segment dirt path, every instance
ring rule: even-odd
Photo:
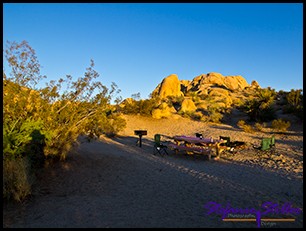
[[[192,158],[188,156],[171,154],[164,157],[152,155],[152,141],[145,139],[142,148],[135,146],[135,138],[127,137],[112,139],[107,139],[90,143],[83,143],[75,154],[68,156],[66,162],[57,164],[51,168],[44,169],[39,182],[39,190],[35,191],[33,196],[21,206],[11,205],[4,205],[4,212],[3,219],[4,227],[73,227],[174,227],[256,227],[256,222],[226,222],[221,220],[221,215],[215,214],[207,215],[207,210],[203,207],[210,201],[216,202],[225,207],[227,203],[236,208],[252,208],[260,209],[261,202],[270,201],[282,205],[286,202],[292,203],[294,207],[303,208],[303,179],[285,176],[260,168],[243,165],[238,162],[225,160],[209,161],[201,157]],[[263,226],[270,227],[303,227],[302,213],[298,215],[274,215],[274,217],[286,217],[295,218],[295,222],[266,222]]]

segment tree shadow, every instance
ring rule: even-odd
[[[25,156],[29,158],[31,165],[32,169],[34,170],[34,169],[43,167],[45,159],[44,148],[46,146],[45,137],[38,129],[35,129],[31,134],[31,141],[26,145],[25,150]]]

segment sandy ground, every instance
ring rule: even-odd
[[[127,116],[127,128],[117,137],[113,139],[105,138],[88,143],[84,142],[76,151],[68,156],[66,161],[44,168],[31,197],[22,204],[5,203],[3,209],[3,227],[68,227],[72,228],[81,227],[145,227],[222,227],[234,228],[239,227],[257,227],[256,222],[244,222],[222,221],[221,215],[216,213],[208,214],[208,209],[204,206],[211,202],[219,203],[222,207],[228,206],[241,209],[252,208],[259,210],[263,202],[272,202],[280,207],[289,202],[293,208],[303,208],[303,135],[302,126],[298,126],[284,135],[276,134],[277,153],[272,157],[266,157],[256,154],[255,150],[250,147],[235,154],[224,154],[221,159],[208,161],[205,156],[187,156],[182,153],[176,154],[170,151],[168,156],[153,155],[153,137],[155,133],[159,133],[170,136],[183,134],[190,135],[199,132],[206,136],[217,138],[219,135],[230,136],[232,140],[239,140],[254,144],[259,143],[261,137],[269,136],[268,132],[264,133],[247,134],[232,126],[207,124],[184,119],[172,120],[154,120],[150,118]],[[266,221],[261,223],[261,227],[303,227],[303,213],[295,214],[291,212],[286,214],[272,214],[262,215],[262,218],[291,218],[296,220],[290,222]],[[144,137],[142,148],[135,145],[137,139],[134,133],[135,129],[148,129],[148,135]],[[237,214],[232,213],[227,216],[237,218]]]

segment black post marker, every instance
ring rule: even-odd
[[[142,134],[139,134],[139,147],[143,146],[142,145]]]
[[[139,147],[142,147],[142,137],[143,135],[147,135],[147,130],[134,130],[134,134],[139,136],[139,140],[138,139],[137,144],[138,142],[139,141]]]

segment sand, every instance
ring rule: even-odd
[[[82,144],[68,156],[66,161],[47,166],[43,169],[35,187],[32,196],[22,204],[4,203],[3,227],[55,227],[74,228],[83,227],[114,228],[119,227],[138,228],[164,227],[168,228],[193,227],[205,228],[214,227],[228,228],[257,227],[257,222],[230,222],[222,221],[221,215],[215,213],[209,214],[205,206],[210,202],[218,203],[223,207],[229,206],[242,209],[249,208],[259,209],[263,202],[272,202],[280,207],[286,203],[290,203],[292,208],[303,208],[303,135],[302,126],[297,126],[285,134],[276,134],[277,153],[271,157],[264,157],[256,153],[251,144],[259,143],[261,137],[270,135],[269,131],[262,133],[248,134],[233,126],[226,125],[206,124],[185,119],[170,120],[166,119],[156,120],[139,116],[126,116],[127,122],[127,127],[117,138],[104,138],[88,143],[82,138]],[[209,161],[205,156],[187,156],[182,153],[176,154],[170,151],[168,156],[153,155],[153,137],[156,132],[167,136],[180,135],[193,135],[197,132],[216,138],[220,135],[230,136],[232,140],[238,140],[248,142],[251,146],[235,154],[225,154],[218,160],[213,159]],[[269,214],[262,217],[269,218],[291,218],[296,220],[289,222],[262,222],[261,227],[303,227],[303,213],[293,214],[293,210],[287,214]],[[148,129],[148,135],[143,137],[143,144],[141,148],[135,145],[137,139],[133,132],[138,129]]]

